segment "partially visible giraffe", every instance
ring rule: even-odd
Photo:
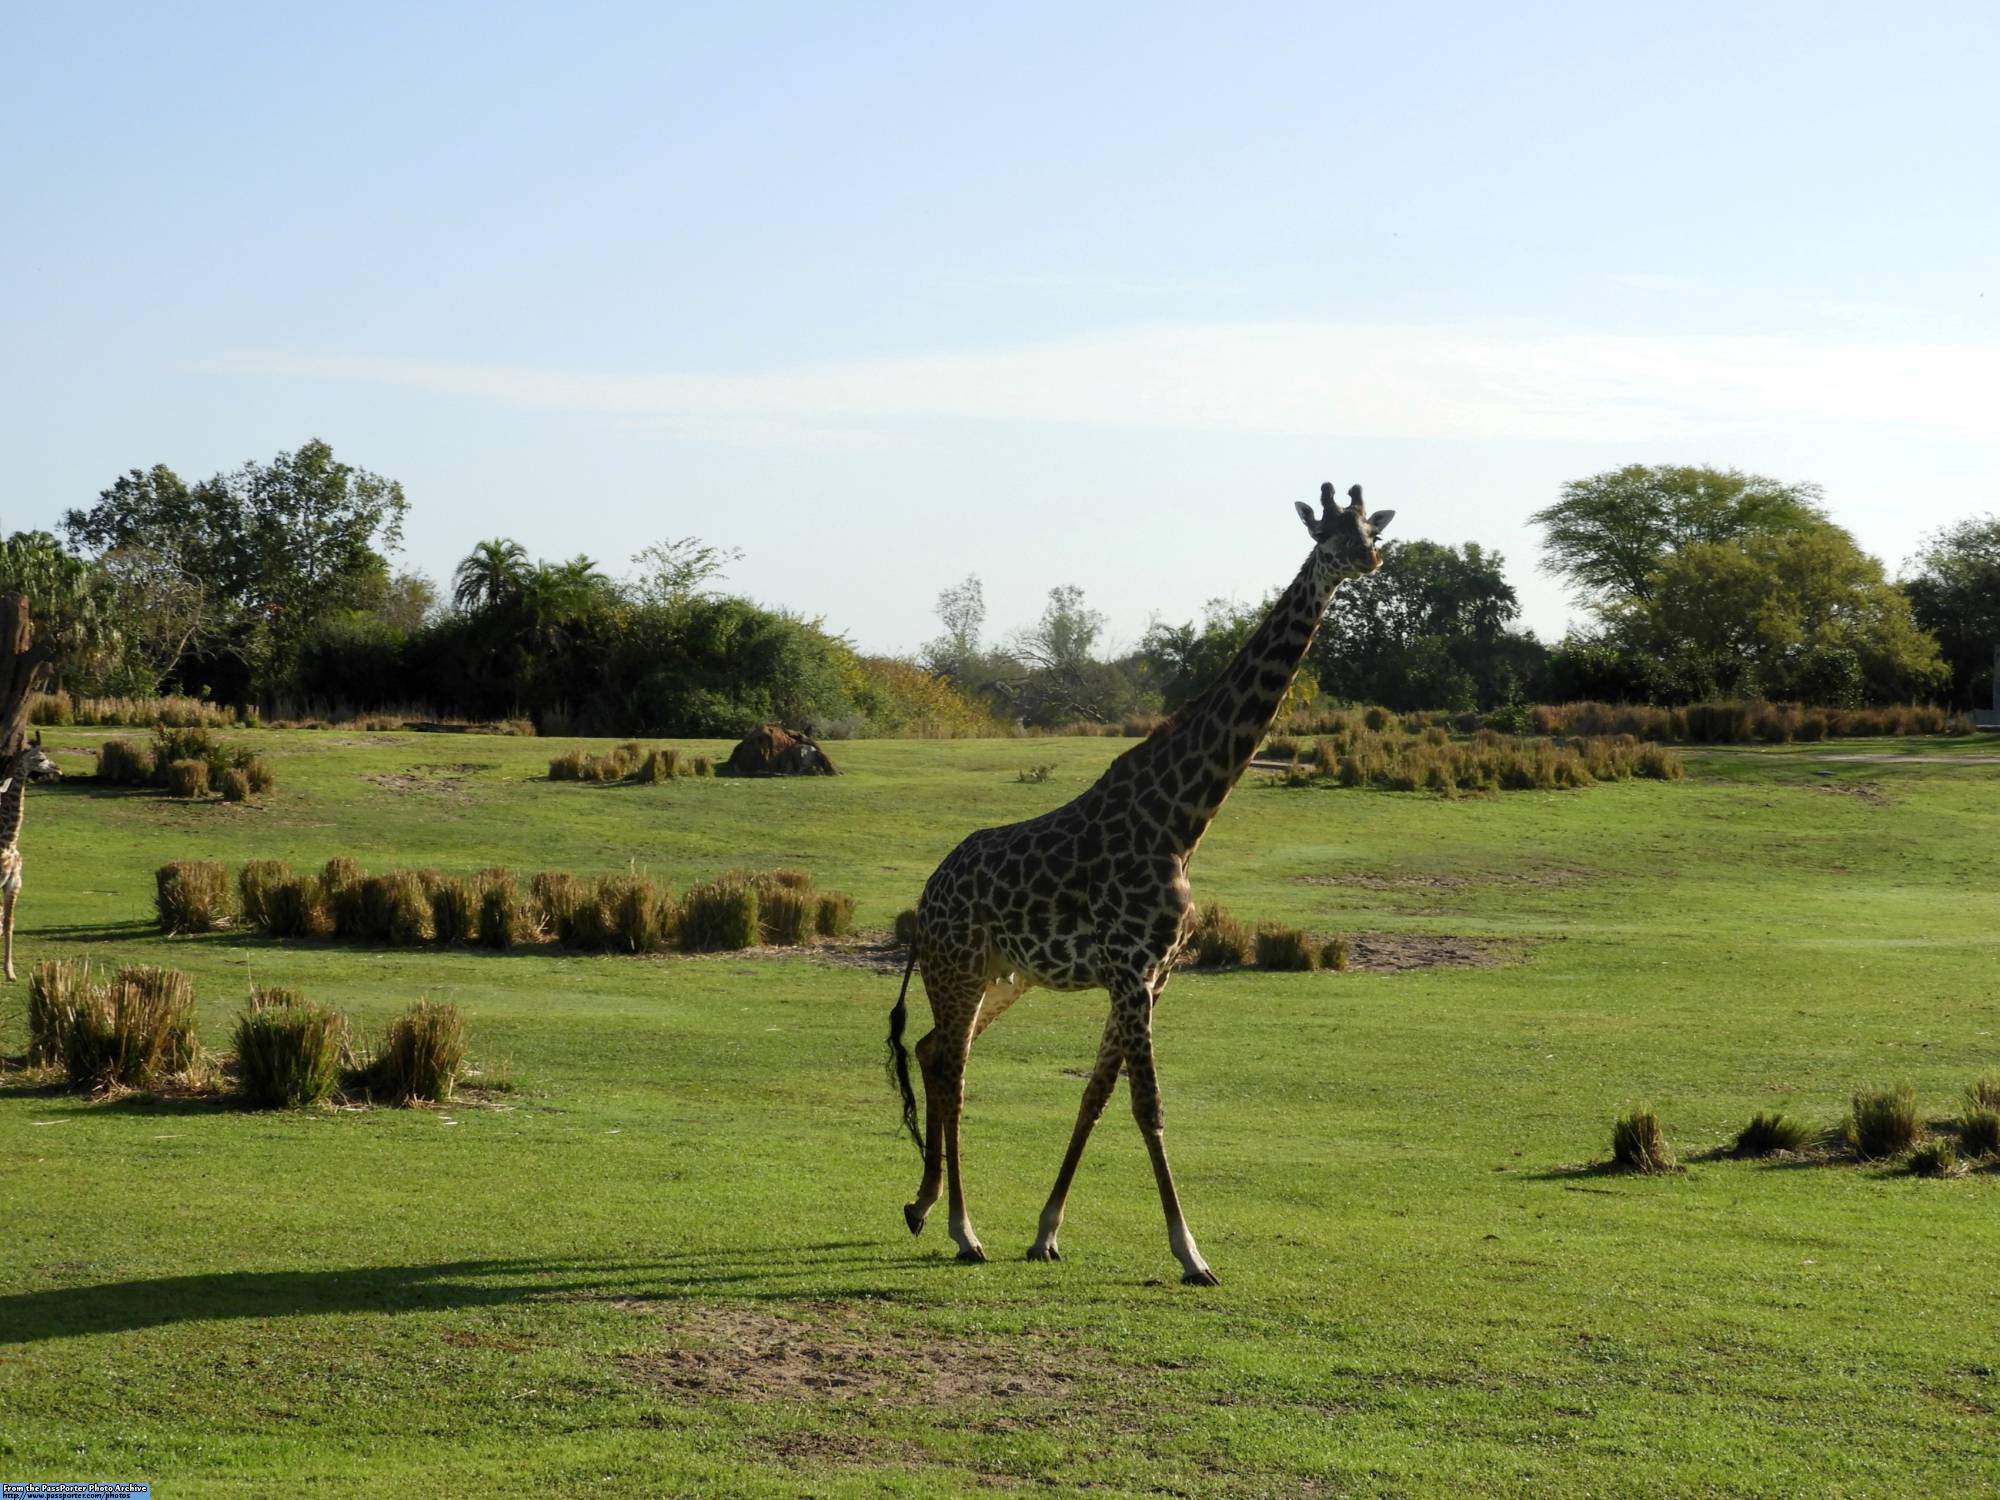
[[[889,1045],[907,1127],[925,1157],[922,1182],[904,1217],[912,1234],[920,1232],[948,1172],[950,1233],[962,1261],[986,1259],[966,1209],[959,1153],[964,1071],[973,1039],[1030,987],[1110,990],[1111,1009],[1071,1139],[1027,1257],[1055,1261],[1066,1196],[1090,1132],[1109,1100],[1122,1065],[1130,1080],[1133,1111],[1151,1158],[1173,1251],[1189,1284],[1217,1283],[1182,1215],[1164,1148],[1163,1114],[1152,1049],[1151,1013],[1194,926],[1186,868],[1204,832],[1266,733],[1339,583],[1381,567],[1375,540],[1395,512],[1364,513],[1358,484],[1344,508],[1326,483],[1318,515],[1304,502],[1295,506],[1315,543],[1302,568],[1228,667],[1172,720],[1115,762],[1087,792],[1040,818],[972,833],[937,867],[920,898],[910,968],[920,967],[935,1025],[913,1048],[924,1077],[928,1129],[920,1132],[903,1039],[909,971],[891,1018]]]
[[[23,862],[18,840],[23,819],[26,786],[29,780],[61,775],[59,770],[42,751],[39,731],[9,760],[7,777],[0,781],[0,928],[4,928],[4,978],[11,983],[17,978],[13,958],[14,908],[21,889]]]

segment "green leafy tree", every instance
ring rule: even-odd
[[[1565,484],[1558,501],[1530,517],[1545,530],[1544,567],[1566,580],[1587,604],[1603,610],[1650,598],[1656,573],[1672,553],[1694,544],[1739,541],[1751,536],[1809,531],[1825,523],[1818,485],[1787,483],[1734,470],[1668,465],[1631,465]]]
[[[692,535],[650,545],[634,555],[632,561],[641,568],[629,591],[637,603],[671,607],[708,592],[708,585],[744,556],[739,549],[713,546]]]
[[[1627,647],[1665,664],[1670,685],[1684,698],[1765,696],[1840,706],[1905,698],[1935,691],[1945,676],[1936,641],[1916,623],[1908,599],[1842,528],[1824,522],[1809,531],[1755,535],[1738,542],[1698,542],[1672,552],[1650,578],[1648,596],[1613,615],[1613,631]]]
[[[2000,644],[2000,517],[1989,516],[1964,521],[1936,532],[1915,559],[1915,571],[1903,585],[1918,624],[1936,635],[1951,680],[1950,695],[1958,705],[1985,707],[1992,702],[1995,646]]]
[[[936,612],[943,627],[942,634],[922,647],[921,659],[929,671],[961,683],[970,682],[977,674],[982,655],[981,636],[986,614],[982,582],[976,574],[969,574],[960,584],[942,590],[937,597]]]

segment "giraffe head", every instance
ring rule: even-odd
[[[30,780],[61,776],[60,770],[41,750],[41,736],[38,731],[29,741],[25,742],[12,758],[8,768],[9,778],[17,777]]]
[[[1383,560],[1375,544],[1377,537],[1395,515],[1393,509],[1364,514],[1360,484],[1349,489],[1350,505],[1337,507],[1335,487],[1329,482],[1321,485],[1320,512],[1316,515],[1308,504],[1296,501],[1296,509],[1313,538],[1345,576],[1362,576],[1380,569]]]

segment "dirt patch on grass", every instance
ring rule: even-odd
[[[1813,784],[1809,789],[1814,793],[1852,798],[1868,805],[1885,806],[1893,804],[1893,800],[1884,793],[1877,784],[1866,782],[1849,782],[1830,781]]]
[[[430,763],[415,765],[402,772],[367,774],[362,778],[373,785],[400,794],[421,794],[466,795],[465,782],[476,773],[496,767],[498,763],[484,762],[461,762],[457,763]]]
[[[1505,963],[1515,952],[1513,945],[1491,939],[1437,934],[1375,932],[1358,934],[1350,938],[1349,972],[1402,972],[1443,967],[1489,967]]]
[[[667,1328],[667,1348],[622,1361],[629,1375],[680,1400],[716,1398],[755,1401],[864,1401],[890,1407],[950,1407],[969,1401],[1061,1398],[1072,1388],[1080,1349],[1066,1337],[983,1339],[890,1325],[878,1307],[832,1301],[791,1303],[786,1316],[750,1305],[658,1303],[635,1299],[617,1304],[662,1320]]]

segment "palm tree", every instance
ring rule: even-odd
[[[454,575],[453,603],[458,608],[469,612],[491,609],[519,593],[528,569],[527,553],[521,545],[507,538],[496,538],[480,542],[458,566]]]

